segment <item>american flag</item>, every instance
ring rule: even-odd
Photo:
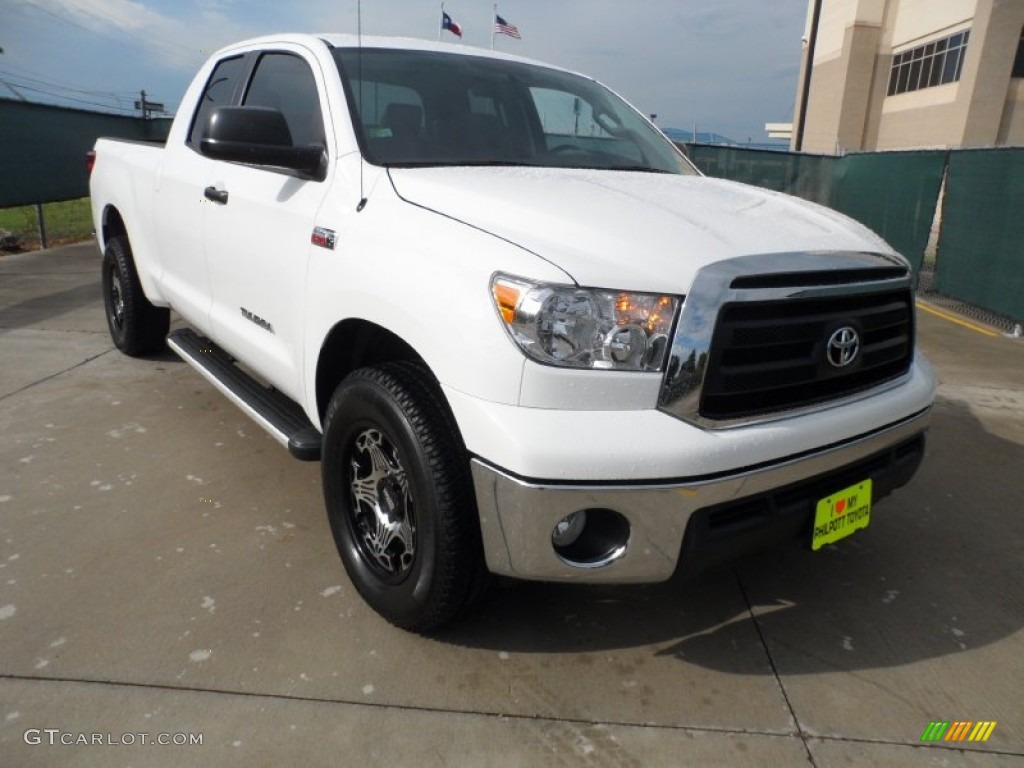
[[[508,23],[504,18],[496,14],[495,17],[495,32],[498,34],[503,34],[517,39],[521,39],[520,32],[516,26]]]

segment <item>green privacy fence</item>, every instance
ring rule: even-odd
[[[1024,148],[983,150],[965,150],[951,153],[936,268],[936,291],[988,308],[1024,323]]]
[[[911,262],[916,273],[920,270],[932,225],[948,153],[944,151],[908,151],[898,152],[854,154],[838,157],[833,168],[833,184],[829,206],[863,223],[880,235]]]
[[[88,179],[84,156],[100,135],[142,140],[165,140],[171,122],[166,119],[149,120],[4,99],[0,99],[0,208],[81,198],[88,195]]]
[[[678,144],[699,169],[709,176],[733,180],[798,196],[811,201],[828,205],[831,197],[833,167],[837,158],[826,156],[720,146],[689,144]]]
[[[869,226],[909,259],[917,272],[921,269],[944,176],[948,170],[935,269],[935,291],[1020,322],[1024,319],[1024,148],[988,150],[938,150],[860,153],[834,157],[719,146],[679,145],[702,171],[711,176],[731,179],[795,195],[831,207]]]

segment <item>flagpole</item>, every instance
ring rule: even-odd
[[[491,50],[494,50],[495,46],[495,34],[497,11],[497,1],[493,5],[491,23]]]
[[[443,30],[444,10],[444,4],[443,0],[440,4],[441,16],[439,21],[438,42],[441,42]]]

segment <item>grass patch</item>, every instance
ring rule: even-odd
[[[57,245],[88,240],[92,235],[93,226],[91,217],[90,198],[86,197],[74,200],[43,204],[43,214],[47,236],[47,245],[51,247]],[[33,250],[39,248],[38,226],[35,207],[31,205],[12,208],[0,209],[0,228],[19,236],[19,250]]]

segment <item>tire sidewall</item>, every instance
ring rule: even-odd
[[[115,323],[112,292],[113,278],[115,274],[119,277],[122,302],[127,302],[125,294],[126,284],[123,261],[122,245],[119,240],[113,239],[107,245],[105,249],[102,263],[102,284],[104,307],[110,335],[116,346],[120,349],[124,348],[127,336],[128,311],[126,303],[125,310],[122,314],[122,322],[120,327]]]
[[[432,592],[437,586],[438,568],[444,565],[438,562],[438,503],[434,480],[424,457],[425,453],[415,430],[391,393],[376,383],[365,378],[355,377],[342,383],[332,403],[324,439],[322,467],[325,500],[332,532],[345,567],[354,585],[366,601],[388,619],[398,624],[416,624],[430,608]],[[356,540],[351,492],[348,482],[348,469],[354,438],[368,428],[379,429],[396,448],[409,481],[416,529],[416,549],[413,564],[403,580],[396,584],[387,583],[378,576],[373,566],[365,560]]]
[[[170,308],[157,308],[149,302],[142,287],[134,262],[130,245],[126,237],[118,235],[109,239],[104,250],[102,272],[102,277],[104,308],[111,337],[116,347],[125,354],[135,357],[162,350],[169,327]],[[113,318],[113,299],[111,293],[114,274],[119,277],[121,301],[123,305],[122,322],[119,328]]]

